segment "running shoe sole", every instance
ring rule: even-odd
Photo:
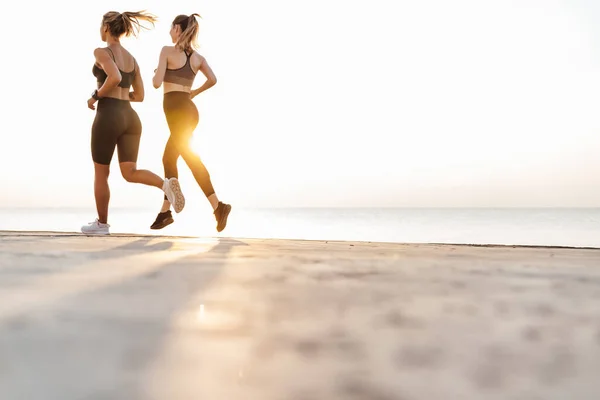
[[[180,213],[183,209],[185,205],[185,199],[180,186],[179,181],[175,178],[170,178],[168,181],[168,185],[173,195],[173,199],[169,199],[176,213]]]

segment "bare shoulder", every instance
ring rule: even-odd
[[[111,59],[106,48],[101,47],[94,49],[94,56],[97,61],[102,61],[106,62],[109,59]]]
[[[102,47],[97,47],[99,48],[94,49],[94,56],[97,57],[101,57],[101,56],[106,54],[107,52],[106,48]]]
[[[201,54],[196,51],[193,51],[193,52],[190,59],[190,63],[193,71],[198,72],[206,62],[206,60]]]
[[[205,63],[206,61],[205,57],[196,51],[195,50],[192,54],[192,60],[193,64],[197,65],[198,67]]]
[[[199,60],[204,61],[205,59],[205,57],[201,55],[198,51],[194,50],[192,54],[192,58],[193,57]]]
[[[168,55],[172,54],[175,49],[175,47],[173,46],[163,46],[161,50],[161,54]]]

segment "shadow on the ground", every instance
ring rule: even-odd
[[[182,257],[166,264],[151,273],[117,282],[111,285],[65,298],[43,310],[38,309],[18,318],[23,322],[16,328],[7,329],[8,323],[0,327],[0,355],[12,367],[0,376],[0,384],[7,398],[96,399],[139,398],[146,372],[161,353],[170,333],[170,325],[173,319],[186,305],[209,287],[221,273],[234,247],[248,245],[242,241],[231,239],[217,239],[217,244],[208,250],[203,245],[203,251]],[[143,238],[109,250],[124,256],[132,253],[169,251],[173,245],[172,241],[149,244],[154,238]],[[32,376],[39,377],[34,385],[26,384]]]
[[[172,248],[174,244],[172,241],[161,240],[155,243],[151,244],[152,240],[156,242],[157,238],[148,237],[144,237],[128,243],[105,250],[101,250],[96,252],[90,253],[90,258],[95,259],[101,259],[116,258],[136,254],[150,252],[157,252],[166,251]]]

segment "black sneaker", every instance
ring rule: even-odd
[[[159,213],[156,219],[150,228],[156,230],[161,229],[169,225],[174,222],[174,220],[171,213],[171,210],[167,210],[169,211]]]
[[[214,213],[217,223],[217,231],[220,232],[224,230],[226,226],[228,216],[232,209],[231,205],[223,203],[224,202],[219,202],[218,206]]]

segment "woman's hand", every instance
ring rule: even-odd
[[[92,110],[95,110],[95,104],[97,101],[97,100],[93,98],[89,98],[87,102],[88,108]]]
[[[197,90],[191,90],[190,93],[191,99],[192,99],[197,96],[200,92],[196,89]]]

